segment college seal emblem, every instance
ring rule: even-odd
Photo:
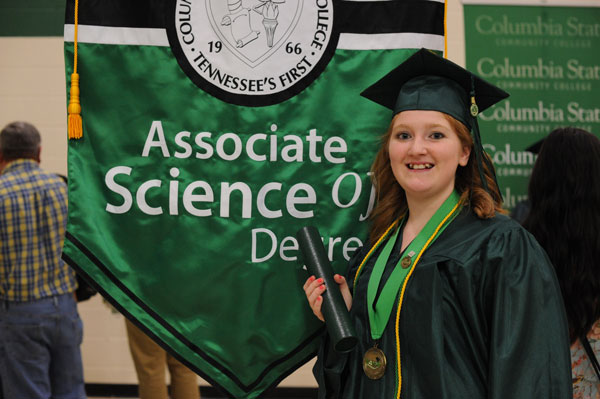
[[[280,103],[299,93],[318,77],[333,56],[340,35],[334,24],[334,0],[172,0],[167,10],[167,30],[170,46],[180,66],[188,77],[200,88],[223,101],[234,104],[249,106],[264,106]]]

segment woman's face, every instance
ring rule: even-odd
[[[443,113],[436,111],[415,110],[401,112],[394,117],[388,146],[391,168],[396,179],[406,193],[408,199],[447,197],[454,190],[455,176],[458,165],[466,166],[470,155],[470,148],[463,145],[449,121]]]

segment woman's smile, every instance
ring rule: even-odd
[[[407,167],[412,170],[428,170],[432,168],[433,168],[434,165],[430,163],[410,163],[406,165],[408,166]]]

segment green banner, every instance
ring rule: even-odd
[[[367,217],[374,202],[368,172],[376,149],[390,119],[390,112],[360,96],[360,92],[387,73],[420,47],[443,50],[444,2],[366,2],[318,0],[230,0],[108,1],[79,3],[77,57],[83,121],[83,139],[69,141],[69,223],[63,258],[94,282],[99,291],[129,318],[201,376],[231,397],[255,398],[315,355],[324,326],[312,314],[301,287],[306,279],[295,234],[303,225],[317,226],[335,271],[344,272],[348,260],[365,238]],[[74,3],[69,1],[65,29],[65,53],[67,80],[74,68]]]
[[[596,135],[600,135],[600,104],[598,100],[600,89],[600,7],[519,6],[466,4],[464,8],[467,68],[512,94],[509,98],[483,113],[480,118],[482,137],[487,151],[493,159],[506,206],[511,209],[518,201],[526,199],[528,179],[535,161],[535,155],[525,149],[540,140],[556,127],[573,126],[588,130]]]

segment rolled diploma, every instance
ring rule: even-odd
[[[349,315],[347,308],[337,284],[333,278],[334,273],[328,258],[319,233],[315,227],[311,226],[306,226],[299,230],[296,235],[308,272],[318,278],[323,278],[327,290],[322,294],[323,298],[322,311],[324,317],[327,330],[337,352],[347,352],[353,349],[357,345],[357,340]]]

